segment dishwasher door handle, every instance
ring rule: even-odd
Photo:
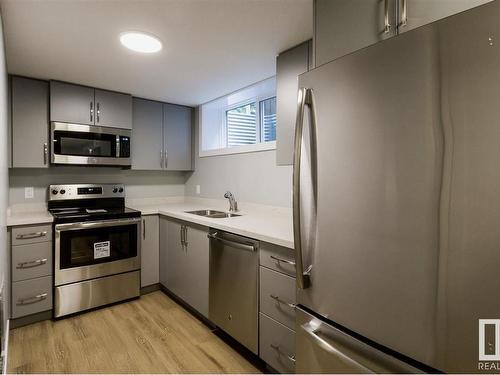
[[[222,238],[217,236],[217,232],[213,233],[209,233],[207,236],[211,239],[218,241],[226,245],[239,249],[253,252],[258,250],[258,248],[256,244],[249,242],[239,242]]]

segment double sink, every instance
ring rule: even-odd
[[[241,216],[242,215],[237,214],[214,210],[197,210],[193,211],[184,211],[187,213],[205,217],[212,218],[225,218]]]

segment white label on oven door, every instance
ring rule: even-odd
[[[103,241],[105,242],[100,242],[94,243],[94,259],[104,258],[105,257],[109,257],[110,255],[110,241]]]

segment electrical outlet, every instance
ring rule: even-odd
[[[200,195],[201,191],[201,189],[200,185],[196,185],[196,194],[199,195]]]
[[[34,187],[25,187],[25,199],[33,199],[34,197]]]

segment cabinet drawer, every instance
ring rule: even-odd
[[[12,246],[12,281],[18,281],[51,275],[52,273],[52,242],[44,242],[42,243],[28,244],[24,245]]]
[[[263,360],[270,366],[281,373],[295,373],[295,332],[264,314],[260,313],[259,317],[260,323],[260,342],[259,357]]]
[[[12,228],[12,245],[19,245],[35,243],[52,241],[52,224],[46,225],[29,226],[15,227]]]
[[[17,318],[52,309],[52,276],[47,276],[39,278],[15,282],[12,283],[12,317]]]
[[[295,277],[296,272],[295,269],[295,254],[293,249],[283,247],[268,243],[261,242],[260,247],[260,265],[262,265],[275,270],[289,275]]]
[[[260,311],[271,317],[281,323],[292,329],[295,327],[295,310],[296,296],[295,279],[291,277],[268,269],[264,267],[260,267]]]

